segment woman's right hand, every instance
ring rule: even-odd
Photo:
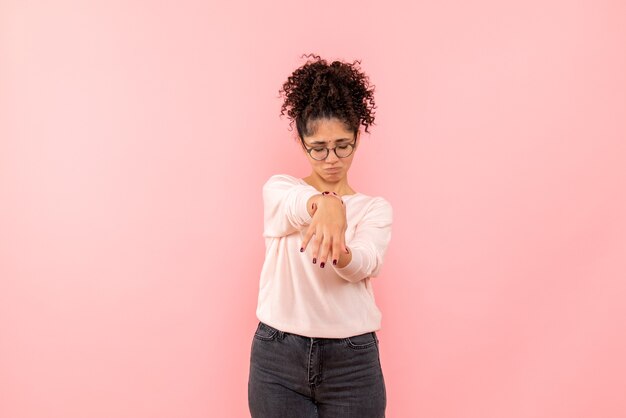
[[[301,251],[304,251],[315,234],[315,240],[311,243],[312,247],[313,262],[319,261],[321,267],[325,264],[330,254],[331,260],[339,260],[341,251],[348,253],[345,243],[345,233],[347,229],[346,209],[344,204],[336,197],[329,195],[317,195],[309,199],[309,207],[314,206],[311,222],[303,239]]]

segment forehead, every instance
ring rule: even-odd
[[[310,130],[313,134],[304,138],[309,144],[328,144],[336,142],[351,142],[354,138],[354,133],[346,128],[345,124],[336,119],[324,119],[313,122],[310,126]]]

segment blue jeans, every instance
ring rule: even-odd
[[[344,338],[312,338],[279,330],[260,321],[252,339],[248,388],[248,402],[252,418],[384,418],[386,405],[386,390],[379,355],[379,341],[375,331]]]

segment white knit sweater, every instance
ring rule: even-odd
[[[371,279],[380,273],[386,251],[391,238],[392,208],[389,202],[381,197],[374,197],[359,193],[341,196],[346,206],[347,228],[345,235],[346,244],[352,253],[352,261],[342,269],[333,265],[330,253],[324,268],[312,263],[312,238],[304,252],[299,252],[303,238],[312,219],[306,207],[308,199],[320,192],[303,180],[286,174],[278,174],[270,177],[263,187],[264,215],[264,235],[266,246],[266,254],[260,277],[258,300],[256,315],[259,320],[280,330],[310,337],[329,338],[343,338],[380,329],[382,315],[375,302]]]

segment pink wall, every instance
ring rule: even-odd
[[[620,1],[418,2],[217,2],[81,1],[0,1],[0,416],[4,418],[155,418],[246,417],[249,350],[254,329],[258,277],[264,253],[261,185],[273,172],[307,176],[308,169],[279,110],[278,88],[307,52],[348,60],[360,58],[377,89],[377,123],[363,141],[351,170],[351,185],[359,192],[384,195],[394,205],[394,232],[383,272],[374,284],[383,317],[380,352],[388,388],[388,417],[471,418],[617,418],[626,415],[626,168],[626,6]]]

